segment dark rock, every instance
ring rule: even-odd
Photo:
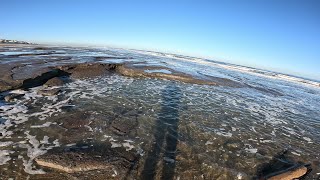
[[[285,171],[281,172],[278,174],[267,178],[267,180],[288,180],[295,179],[299,178],[303,176],[308,172],[308,168],[304,166],[300,166],[300,167],[288,169]]]
[[[248,85],[249,87],[257,90],[263,93],[270,94],[277,97],[278,96],[282,96],[284,95],[280,92],[269,88],[263,87],[254,86]]]
[[[138,125],[137,118],[138,117],[123,117],[121,116],[112,121],[111,126],[112,127],[110,127],[113,132],[118,135],[125,135],[127,134],[131,131]]]
[[[37,94],[46,96],[50,96],[57,95],[61,90],[58,88],[54,88],[56,89],[42,89],[38,90]]]
[[[111,71],[115,69],[117,65],[113,64],[107,64],[97,63],[93,64],[87,63],[83,63],[85,64],[81,64],[70,66],[61,67],[61,69],[66,69],[67,67],[67,71],[71,73],[71,77],[77,79],[100,76],[106,74]]]
[[[62,124],[61,126],[67,129],[73,129],[86,128],[85,126],[89,125],[91,122],[89,113],[78,111],[80,112],[75,112],[66,116],[59,117],[57,121],[58,124]]]
[[[110,144],[96,144],[77,144],[76,146],[58,150],[52,150],[45,154],[37,158],[36,161],[39,165],[47,167],[68,173],[76,173],[89,171],[96,170],[117,170],[118,174],[126,174],[125,172],[129,171],[133,166],[135,161],[138,160],[138,155],[131,152],[128,152],[123,148],[112,149]]]
[[[115,118],[112,122],[110,128],[115,134],[120,135],[125,135],[127,134],[137,127],[138,123],[137,116],[138,118],[138,112],[133,109],[129,108],[119,107],[117,107],[112,111],[116,113],[116,117]]]
[[[62,86],[64,84],[63,80],[60,79],[62,78],[56,77],[53,78],[48,80],[48,81],[43,85],[47,87],[58,86]]]
[[[42,85],[48,81],[48,80],[53,78],[55,77],[68,75],[69,74],[65,72],[58,69],[50,69],[39,75],[34,77],[34,78],[25,79],[23,82],[22,87],[25,88],[29,88],[38,86]]]
[[[260,165],[257,169],[258,180],[259,179],[266,179],[270,180],[283,179],[299,179],[303,177],[304,179],[312,170],[310,164],[305,164],[302,162],[297,162],[292,158],[288,155],[289,150],[284,150],[275,155],[272,160],[266,163]]]
[[[50,50],[50,48],[46,47],[35,47],[34,50]]]

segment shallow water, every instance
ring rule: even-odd
[[[0,142],[0,174],[14,178],[18,173],[23,177],[34,174],[46,173],[46,170],[35,164],[34,159],[53,148],[72,146],[82,140],[98,142],[110,142],[113,148],[123,147],[140,155],[138,170],[140,176],[147,179],[158,178],[162,176],[168,179],[218,179],[249,179],[256,175],[258,166],[269,161],[273,156],[285,149],[289,149],[291,157],[297,161],[313,163],[313,178],[320,172],[319,164],[320,152],[320,88],[228,70],[218,67],[214,68],[188,61],[159,57],[151,58],[147,55],[139,54],[132,55],[132,52],[109,50],[108,55],[126,56],[135,57],[132,61],[152,63],[191,73],[195,76],[208,75],[217,75],[242,82],[258,88],[239,88],[189,84],[173,81],[145,78],[129,78],[114,74],[93,78],[78,80],[66,84],[62,87],[62,92],[55,96],[46,97],[37,94],[38,87],[28,89],[24,96],[13,103],[0,102],[1,133]],[[80,132],[66,131],[62,119],[79,112],[86,112],[90,114],[90,122]],[[133,122],[132,113],[136,118],[137,126],[124,136],[115,134],[107,127],[116,116]],[[87,52],[94,54],[91,50],[73,49],[70,53],[81,59],[81,50],[87,57]]]

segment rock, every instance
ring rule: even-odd
[[[63,116],[58,118],[57,123],[60,124],[61,124],[61,126],[67,129],[73,129],[86,128],[85,126],[89,125],[91,122],[90,117],[88,113],[79,111],[80,112],[71,113],[73,114],[68,114],[68,116]]]
[[[16,70],[18,71],[13,75],[14,79],[22,79],[23,81],[22,87],[25,88],[30,88],[43,85],[45,83],[49,80],[55,77],[67,75],[69,74],[65,72],[58,69],[46,68],[39,67],[35,66],[37,67],[28,68],[24,68],[24,70],[20,69]]]
[[[108,117],[94,113],[94,112],[81,111],[76,108],[68,110],[68,112],[62,113],[58,115],[51,118],[52,122],[56,123],[56,125],[52,126],[48,129],[44,129],[48,135],[53,132],[58,132],[61,137],[59,139],[61,143],[72,143],[80,141],[84,139],[90,138],[94,135],[96,135],[102,132],[109,131],[110,122],[108,122]]]
[[[291,180],[299,178],[303,176],[308,172],[308,168],[304,166],[301,166],[296,168],[290,169],[281,173],[277,175],[276,175],[273,176],[265,179],[269,180]]]
[[[129,133],[131,131],[138,125],[137,118],[135,117],[119,117],[112,121],[111,126],[112,127],[110,127],[113,132],[118,135],[125,135]]]
[[[48,80],[44,85],[46,87],[58,86],[62,86],[64,83],[59,77],[55,77],[53,78]]]
[[[178,81],[195,84],[206,85],[228,86],[233,87],[246,87],[243,84],[229,79],[211,76],[205,75],[203,74],[201,78],[196,77],[182,72],[176,71],[173,69],[161,67],[151,67],[146,65],[144,66],[135,66],[132,64],[122,64],[124,65],[119,65],[116,70],[119,74],[126,76],[133,77],[146,77],[164,79]],[[153,70],[156,69],[164,69],[171,72],[170,74],[161,72],[149,73],[145,71],[148,70]]]
[[[70,147],[60,150],[52,150],[45,154],[37,158],[36,161],[39,165],[47,167],[68,173],[74,173],[90,171],[95,170],[116,170],[120,173],[124,174],[133,166],[134,162],[138,159],[138,155],[131,152],[127,152],[124,148],[117,148],[116,150],[111,148],[110,144],[96,144],[78,144],[75,146],[70,148]]]
[[[5,91],[6,91],[12,88],[13,87],[9,84],[5,82],[1,81],[0,82],[0,92]]]
[[[6,102],[11,102],[18,98],[22,97],[25,95],[23,94],[10,94],[4,97],[4,98]]]
[[[46,96],[50,96],[57,95],[61,90],[58,88],[54,88],[56,89],[42,89],[38,90],[37,94]]]
[[[267,163],[262,164],[256,169],[258,169],[257,174],[258,172],[258,179],[275,180],[277,179],[286,180],[298,179],[303,176],[307,176],[312,170],[311,165],[309,164],[305,164],[302,162],[298,161],[298,162],[290,156],[289,155],[289,150],[285,150],[278,153],[274,156],[272,160]]]
[[[77,79],[100,76],[106,73],[107,73],[106,68],[103,64],[81,64],[72,69],[72,72],[71,77]]]

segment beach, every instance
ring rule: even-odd
[[[251,179],[260,177],[266,165],[280,155],[289,164],[308,164],[313,169],[307,178],[317,179],[320,172],[320,87],[319,82],[257,69],[218,62],[201,58],[155,52],[105,47],[101,48],[27,44],[0,44],[0,174],[2,178],[59,179],[225,179]]]

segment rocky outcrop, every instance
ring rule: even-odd
[[[88,78],[93,77],[100,76],[115,70],[118,66],[122,66],[118,64],[94,63],[81,63],[79,64],[75,64],[59,66],[56,67],[63,71],[69,73],[71,78],[75,79]]]
[[[44,85],[46,87],[61,86],[65,83],[64,82],[61,78],[57,77],[55,77],[53,78],[48,80]]]
[[[145,72],[145,70],[154,69],[156,68],[154,67],[142,66],[136,67],[131,64],[125,64],[121,66],[120,66],[116,69],[118,73],[120,73],[122,75],[132,77],[146,77],[163,79],[179,81],[187,83],[202,84],[213,85],[217,85],[215,82],[198,79],[190,75],[185,74],[180,72],[176,72],[176,71],[170,69],[170,72],[171,70],[172,74],[161,73],[157,72],[155,73],[151,73]],[[163,69],[163,67],[158,67],[159,69]]]
[[[229,79],[219,78],[218,77],[194,76],[165,67],[159,67],[146,64],[141,64],[132,62],[128,62],[120,64],[118,63],[108,63],[104,60],[113,59],[132,59],[132,57],[114,57],[110,56],[92,57],[85,57],[86,61],[80,61],[75,58],[74,60],[72,56],[60,56],[54,55],[62,52],[57,52],[46,47],[39,47],[35,46],[34,50],[38,51],[39,50],[44,52],[27,53],[7,55],[2,57],[0,69],[1,73],[0,78],[0,92],[18,88],[29,88],[42,85],[50,87],[63,85],[63,81],[59,77],[65,76],[74,79],[78,79],[95,77],[112,73],[118,73],[125,76],[134,77],[140,77],[155,78],[179,81],[187,83],[211,85],[218,85],[238,87],[242,87],[241,84]],[[149,70],[156,70],[158,69],[165,69],[171,73],[166,73],[159,71],[146,71]],[[26,63],[26,58],[30,58]]]

